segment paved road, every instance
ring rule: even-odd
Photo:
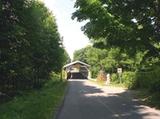
[[[121,88],[105,87],[99,87],[93,83],[89,81],[85,80],[77,80],[71,79],[73,80],[69,80],[69,88],[66,97],[64,101],[64,104],[59,112],[57,116],[57,119],[160,119],[160,111],[151,108],[143,105],[140,105],[136,99],[132,98],[132,93]]]

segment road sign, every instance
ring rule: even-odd
[[[117,68],[117,73],[121,74],[122,72],[122,68]]]

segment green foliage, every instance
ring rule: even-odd
[[[41,90],[33,90],[28,92],[23,92],[23,95],[19,96],[16,96],[13,100],[6,103],[0,105],[0,119],[50,119],[54,117],[55,117],[55,113],[57,110],[57,108],[61,102],[64,96],[65,86],[66,88],[66,82],[59,81],[59,82],[54,80],[50,80],[48,81],[47,81]]]
[[[132,72],[126,71],[128,72],[123,72],[121,76],[122,82],[122,84],[126,87],[133,89],[144,89],[149,91],[153,93],[158,92],[160,92],[160,76],[159,71],[160,73],[160,68],[156,66],[152,67],[155,70],[143,72],[141,71],[136,72]],[[119,74],[112,74],[111,77],[112,82],[116,83],[120,83],[119,78],[121,78],[117,75]]]
[[[160,58],[159,56],[160,52],[160,14],[159,16],[160,8],[160,1],[156,0],[96,0],[76,0],[75,5],[76,10],[73,14],[72,18],[80,22],[86,21],[86,24],[82,27],[82,31],[87,35],[93,44],[93,46],[99,48],[108,50],[104,56],[107,58],[102,57],[97,60],[95,60],[107,70],[114,72],[115,67],[120,66],[127,71],[123,73],[122,77],[125,81],[124,82],[128,85],[132,87],[139,88],[146,88],[155,91],[159,91],[160,84],[159,80],[160,76],[158,72],[160,70],[157,68],[151,70],[153,71],[149,71],[143,72],[138,69],[151,69],[152,66],[159,64]],[[135,74],[130,72],[138,72]],[[94,52],[96,57],[97,52]],[[112,77],[116,78],[115,76]]]
[[[160,90],[160,79],[156,80],[154,80],[151,84],[149,90],[149,91],[153,93],[158,92],[159,94]]]
[[[160,109],[160,100],[159,102],[160,97],[160,93],[158,92],[153,92],[155,93],[151,92],[147,92],[149,91],[145,89],[142,89],[138,91],[136,95],[135,95],[137,99],[140,99],[142,104],[147,105],[151,107],[153,107],[159,109]]]
[[[95,78],[100,70],[100,69],[104,69],[107,73],[115,73],[117,69],[117,67],[121,67],[127,71],[136,71],[138,68],[142,59],[143,54],[142,52],[138,52],[135,56],[130,56],[126,53],[128,52],[123,52],[118,48],[112,48],[100,49],[89,46],[87,47],[86,47],[77,51],[75,51],[74,56],[74,60],[79,60],[87,63],[91,65],[90,71],[91,70],[93,78],[94,76]]]
[[[0,87],[8,90],[9,88],[13,89],[38,87],[45,82],[45,79],[48,79],[50,72],[54,71],[55,72],[60,72],[62,67],[67,59],[67,54],[62,46],[62,42],[59,34],[57,28],[56,21],[52,13],[46,8],[44,4],[35,0],[13,0],[15,1],[7,0],[1,0],[0,5],[2,9],[0,9],[0,49],[0,76],[1,78],[0,83]]]
[[[95,63],[98,63],[103,66],[106,71],[110,71],[115,72],[116,67],[118,66],[122,67],[125,71],[122,75],[122,80],[125,85],[130,88],[140,88],[148,90],[152,92],[160,92],[160,71],[158,67],[154,67],[154,65],[159,66],[160,62],[160,13],[160,0],[76,0],[75,5],[76,10],[73,14],[72,18],[80,22],[85,21],[86,23],[82,28],[82,30],[89,38],[93,44],[93,46],[99,48],[108,50],[104,56],[107,58],[102,57],[97,59]],[[112,77],[113,82],[118,78],[114,73]],[[97,71],[96,66],[90,65]],[[96,54],[93,56],[96,56],[98,52],[92,51]],[[155,101],[159,100],[157,97]],[[92,59],[89,56],[88,59]]]
[[[120,84],[120,79],[121,77],[121,82],[122,80],[121,85],[122,85],[128,88],[132,88],[135,80],[136,74],[137,73],[133,72],[127,71],[128,72],[124,72],[120,75],[119,75],[116,73],[112,74],[111,77],[112,82],[116,84]]]
[[[133,84],[135,80],[136,73],[134,72],[123,72],[122,77],[122,82],[126,87],[131,88],[132,88]]]
[[[159,71],[160,73],[160,68],[157,66],[153,66],[153,68],[152,66],[153,70],[148,72],[137,72],[136,75],[136,79],[134,83],[133,88],[143,88],[148,89],[152,92],[159,92],[160,90],[159,86],[160,84],[160,75]]]
[[[54,72],[51,72],[50,74],[50,78],[54,80],[58,80],[62,77],[59,76],[61,75]]]
[[[111,77],[111,81],[117,83],[119,83],[118,76],[118,74],[116,73],[112,73]]]
[[[74,60],[79,60],[87,63],[91,65],[91,68],[90,69],[93,77],[96,77],[99,71],[101,66],[100,62],[97,61],[100,60],[101,56],[100,57],[101,53],[101,50],[99,49],[94,48],[90,46],[87,47],[79,50],[78,50],[74,52]],[[102,56],[105,57],[105,56],[106,55]]]
[[[146,56],[145,58],[149,56],[158,56],[160,51],[159,42],[159,36],[160,36],[159,32],[160,28],[159,21],[160,17],[159,16],[159,11],[160,7],[159,6],[160,2],[156,0],[140,0],[142,1],[136,0],[133,1],[129,0],[115,0],[117,1],[111,0],[108,1],[104,0],[76,0],[75,5],[76,10],[73,14],[73,19],[75,19],[76,18],[79,22],[88,20],[87,21],[87,22],[82,28],[82,29],[87,36],[91,39],[93,43],[99,47],[110,47],[114,46],[119,47],[123,49],[127,49],[127,51],[131,54],[136,54],[136,50],[141,50],[143,52],[147,51]]]

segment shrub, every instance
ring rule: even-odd
[[[115,73],[114,72],[111,76],[111,81],[116,83],[120,82],[118,80],[118,75]]]
[[[160,92],[160,80],[155,80],[155,81],[151,83],[149,90],[151,92]]]
[[[61,75],[57,73],[53,72],[50,73],[50,78],[56,81],[57,81],[61,79]]]
[[[56,114],[57,108],[62,101],[62,99],[63,99],[66,86],[66,82],[59,82],[61,81],[56,82],[53,80],[48,80],[50,81],[46,81],[45,85],[40,89],[42,90],[35,90],[25,91],[21,94],[23,95],[17,95],[14,99],[9,101],[9,102],[1,104],[0,109],[0,119],[50,119],[56,116]]]
[[[126,87],[131,88],[132,88],[133,84],[135,80],[135,72],[123,72],[122,77],[122,82]]]
[[[98,75],[97,77],[97,81],[106,81],[107,77],[106,78],[106,73],[105,72],[101,70]]]
[[[150,83],[152,78],[150,77],[152,77],[151,74],[152,76],[151,72],[138,72],[137,71],[136,76],[134,83],[132,87],[135,88],[149,88]]]
[[[121,76],[121,80],[123,85],[126,87],[131,88],[133,85],[135,78],[135,72],[123,72]],[[116,83],[120,83],[120,80],[118,74],[115,73],[111,75],[111,78],[112,82]]]
[[[160,68],[158,67],[154,67],[153,71],[147,72],[138,72],[136,73],[136,77],[134,83],[133,88],[139,88],[148,89],[153,92],[155,92],[160,91],[160,75],[159,71],[160,73]]]

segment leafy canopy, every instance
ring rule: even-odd
[[[0,78],[1,76],[0,84],[0,89],[1,91],[1,86],[5,88],[15,87],[16,88],[35,87],[40,84],[47,80],[53,70],[55,72],[60,72],[62,67],[67,60],[68,56],[62,45],[62,41],[58,32],[57,27],[56,21],[52,13],[46,8],[44,4],[36,0],[0,0],[0,7],[3,9],[0,9],[0,49]]]
[[[86,35],[90,38],[95,45],[95,46],[102,47],[102,45],[105,47],[110,47],[114,46],[119,47],[122,49],[127,49],[127,51],[130,51],[130,54],[135,54],[137,50],[146,51],[147,51],[147,56],[159,56],[160,50],[160,45],[159,47],[160,39],[160,2],[157,0],[76,0],[75,6],[76,10],[73,14],[72,18],[74,19],[76,18],[79,22],[83,21],[87,21],[87,22],[82,28],[82,29]]]

